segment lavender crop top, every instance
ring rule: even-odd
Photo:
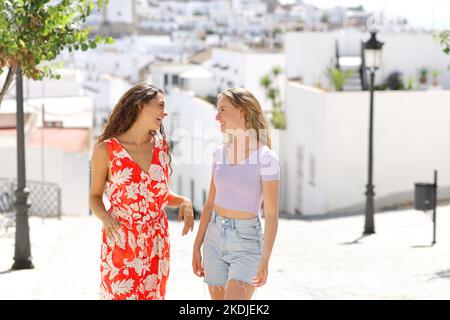
[[[259,217],[263,199],[262,181],[280,180],[280,171],[279,160],[275,152],[265,145],[261,146],[256,150],[245,160],[238,164],[234,165],[229,164],[227,160],[226,150],[226,146],[224,143],[215,150],[213,156],[212,171],[216,192],[214,203],[218,206],[228,209],[254,213],[254,215]]]

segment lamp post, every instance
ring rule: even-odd
[[[17,122],[16,126],[17,134],[17,157],[18,161],[17,165],[18,175],[18,184],[17,189],[15,192],[16,225],[15,240],[15,250],[14,263],[11,270],[30,269],[34,268],[31,258],[31,250],[29,233],[28,214],[29,201],[28,200],[29,191],[26,187],[25,156],[24,120],[23,99],[23,94],[22,71],[20,65],[17,70],[16,79],[16,93],[17,107],[16,114]]]
[[[371,37],[368,41],[364,43],[364,55],[365,67],[370,71],[370,101],[369,124],[369,140],[368,163],[368,181],[366,187],[365,225],[363,234],[366,235],[375,233],[374,220],[374,199],[373,170],[373,107],[374,83],[375,71],[380,67],[381,59],[381,50],[384,43],[380,42],[376,39],[376,31],[371,31]]]

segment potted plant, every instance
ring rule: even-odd
[[[343,71],[339,69],[335,68],[328,68],[327,70],[327,74],[329,79],[335,88],[336,91],[343,91],[343,87],[345,83],[352,74],[353,73],[351,70],[347,70]]]
[[[420,69],[420,76],[419,80],[420,84],[424,85],[427,84],[428,80],[428,69],[424,67]]]
[[[394,71],[388,76],[385,82],[387,88],[391,90],[403,90],[405,87],[402,78],[402,73],[397,71]]]
[[[435,87],[437,87],[439,84],[438,78],[440,74],[440,72],[434,69],[434,70],[431,71],[432,81],[432,85]]]
[[[409,78],[408,76],[406,83],[406,88],[404,89],[409,90],[413,90],[414,88],[414,79],[411,75]]]

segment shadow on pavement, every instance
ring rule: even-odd
[[[358,242],[366,237],[368,237],[371,235],[361,235],[361,236],[354,240],[353,241],[341,243],[340,245],[348,245],[361,244]]]
[[[439,271],[435,273],[435,277],[438,278],[445,278],[450,279],[450,269],[446,269],[446,270]]]
[[[430,248],[434,246],[435,245],[429,244],[431,245],[416,245],[410,247],[412,248]]]
[[[0,275],[5,274],[7,274],[13,272],[13,270],[11,269],[7,269],[9,270],[1,271],[0,270]]]

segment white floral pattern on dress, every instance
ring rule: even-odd
[[[167,205],[168,193],[167,183],[168,177],[168,168],[166,156],[160,156],[168,150],[167,144],[160,139],[156,140],[154,152],[158,152],[154,156],[148,173],[143,172],[116,139],[105,140],[110,158],[111,180],[106,186],[106,194],[111,204],[109,213],[122,224],[117,238],[109,239],[103,229],[102,235],[101,262],[100,268],[102,281],[100,288],[100,299],[164,299],[166,284],[168,278],[170,255],[167,226],[167,217],[162,209]]]
[[[163,168],[159,165],[152,164],[149,171],[150,177],[151,179],[159,182],[163,180],[165,177]]]

